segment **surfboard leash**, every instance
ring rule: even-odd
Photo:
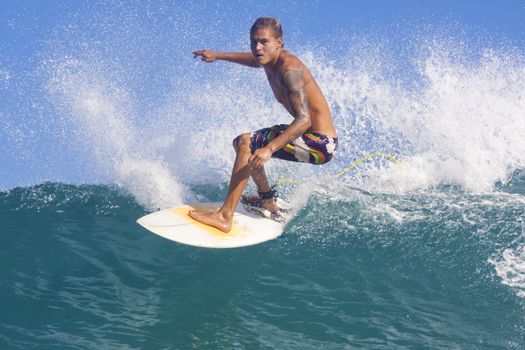
[[[400,161],[393,156],[389,154],[385,153],[370,153],[364,157],[354,162],[349,166],[333,176],[334,179],[339,177],[356,167],[360,164],[372,158],[376,157],[380,157],[388,159],[392,161],[397,165],[400,170],[403,170],[403,167]],[[273,189],[281,184],[289,182],[298,185],[303,185],[300,181],[290,178],[285,178],[280,180],[270,187]]]

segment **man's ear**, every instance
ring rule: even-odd
[[[283,41],[282,37],[278,38],[277,37],[278,47],[281,48],[283,47]]]

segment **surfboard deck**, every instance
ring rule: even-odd
[[[189,211],[194,209],[201,210],[214,211],[221,207],[222,202],[209,202],[175,207],[158,211],[144,216],[138,219],[137,223],[153,233],[170,240],[180,243],[198,247],[213,248],[235,248],[253,245],[277,238],[283,232],[284,224],[249,212],[242,205],[238,206],[233,218],[233,224],[230,232],[225,233],[213,227],[200,223],[189,216]]]

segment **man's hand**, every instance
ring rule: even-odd
[[[201,57],[201,61],[204,61],[210,63],[215,61],[218,60],[218,52],[213,50],[198,50],[193,52],[194,58]]]
[[[252,168],[259,169],[271,158],[272,154],[272,153],[268,147],[262,147],[264,148],[257,149],[252,155],[248,161],[248,166]]]

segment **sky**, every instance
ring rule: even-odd
[[[327,49],[333,51],[331,57],[338,58],[338,46],[333,44],[346,35],[362,35],[386,41],[406,40],[407,33],[425,32],[426,28],[443,28],[459,35],[466,41],[481,41],[487,46],[504,44],[520,52],[525,52],[525,0],[477,1],[466,0],[434,1],[421,0],[315,1],[101,1],[37,1],[3,0],[0,4],[0,128],[0,190],[47,180],[58,181],[87,182],[101,180],[93,176],[84,176],[75,163],[76,154],[53,147],[55,131],[49,130],[45,120],[55,113],[44,87],[49,76],[43,69],[43,63],[51,61],[60,54],[74,54],[82,51],[82,44],[98,47],[103,55],[113,55],[118,62],[118,53],[125,57],[120,63],[131,69],[152,70],[147,74],[129,78],[142,87],[138,92],[144,102],[143,108],[150,108],[163,89],[169,90],[171,82],[167,74],[194,74],[176,60],[191,59],[191,48],[210,48],[224,50],[243,50],[244,35],[248,49],[247,29],[257,16],[271,16],[280,18],[284,26],[285,40],[293,48],[298,48],[301,43],[313,43],[315,47],[331,41]],[[152,58],[156,61],[146,66],[143,61]],[[151,84],[145,80],[153,75],[156,81]],[[170,65],[174,66],[169,72],[164,68]],[[133,50],[142,50],[134,55]],[[123,40],[115,40],[116,35]]]

